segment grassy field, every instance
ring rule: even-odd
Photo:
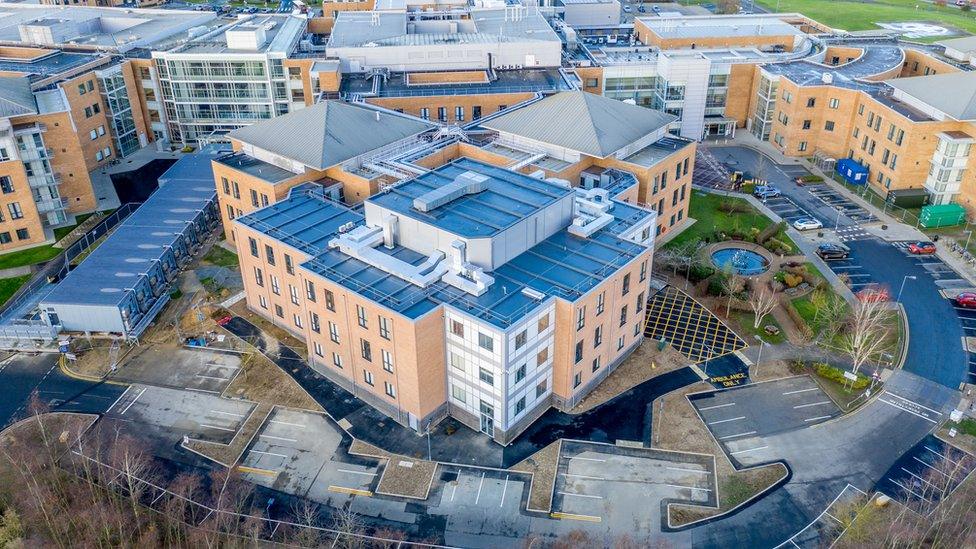
[[[0,304],[6,303],[6,302],[17,290],[31,278],[31,274],[22,276],[4,279],[0,279]]]
[[[235,254],[217,245],[215,245],[202,259],[203,261],[212,265],[233,268],[239,266],[238,256]]]
[[[758,0],[756,3],[772,11],[787,12],[798,12],[833,28],[851,31],[879,29],[876,23],[907,21],[931,21],[943,23],[971,33],[976,33],[976,16],[973,11],[968,13],[954,7],[939,7],[921,0],[889,0],[867,1],[821,0]],[[923,42],[932,42],[946,37],[917,39]],[[741,4],[748,7],[748,1]]]
[[[31,265],[49,260],[64,251],[60,248],[56,248],[51,245],[45,245],[0,255],[0,269]],[[92,214],[82,214],[77,217],[77,224],[54,229],[54,237],[56,242],[63,238],[79,224],[89,217]]]
[[[763,230],[772,223],[770,219],[751,206],[743,199],[693,191],[689,207],[689,216],[697,221],[666,244],[665,247],[678,247],[690,242],[701,240],[703,236],[712,234],[719,230],[728,233],[735,231],[745,231],[753,227]],[[724,212],[718,209],[724,203],[735,203],[746,207],[749,212],[737,213],[730,213]],[[777,239],[789,245],[794,251],[798,249],[796,245],[783,231],[776,235]]]

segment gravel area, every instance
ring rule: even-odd
[[[258,403],[244,422],[229,444],[223,444],[193,439],[189,440],[183,444],[184,447],[193,451],[226,467],[232,467],[237,463],[245,450],[273,410],[273,405],[265,403]]]
[[[297,409],[324,412],[323,408],[294,380],[269,359],[260,353],[254,351],[243,359],[240,373],[224,391],[223,395],[227,397],[249,400]]]
[[[530,511],[550,512],[553,492],[561,445],[561,441],[556,441],[510,468],[515,471],[533,474],[527,508]]]
[[[377,458],[385,460],[386,464],[376,489],[376,493],[391,496],[423,500],[427,499],[438,464],[434,462],[412,458],[391,453],[354,438],[349,450],[350,454]]]
[[[690,361],[670,346],[666,347],[662,352],[658,350],[656,341],[645,339],[632,354],[574,408],[569,412],[574,414],[583,413],[604,403],[639,384],[661,374],[689,365]]]

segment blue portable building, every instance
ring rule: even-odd
[[[835,169],[837,173],[841,175],[849,184],[862,185],[868,183],[868,168],[851,158],[846,158],[837,161]]]

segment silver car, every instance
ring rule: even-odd
[[[792,222],[793,227],[799,231],[803,231],[820,229],[824,226],[819,220],[811,218],[800,218]]]

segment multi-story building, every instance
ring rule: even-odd
[[[234,190],[247,175],[233,166],[244,163],[261,172],[248,179],[280,180],[282,193],[246,205],[226,226],[238,248],[249,308],[306,342],[313,368],[419,433],[448,414],[506,444],[551,406],[569,409],[609,374],[641,341],[654,235],[668,228],[653,209],[636,204],[651,201],[675,222],[680,222],[689,196],[695,144],[667,134],[672,115],[577,91],[535,99],[487,117],[462,133],[435,131],[422,120],[361,105],[326,103],[231,133],[237,153],[214,162],[215,183],[221,204],[237,204]],[[362,113],[404,117],[373,126],[378,133],[404,125],[357,157],[388,170],[391,179],[354,208],[344,205],[336,188],[347,183],[315,176],[289,177],[281,167],[296,161],[301,151],[276,139],[289,127],[323,127],[325,115],[340,104],[358,121],[331,131],[358,127]],[[314,151],[344,150],[338,142]]]

